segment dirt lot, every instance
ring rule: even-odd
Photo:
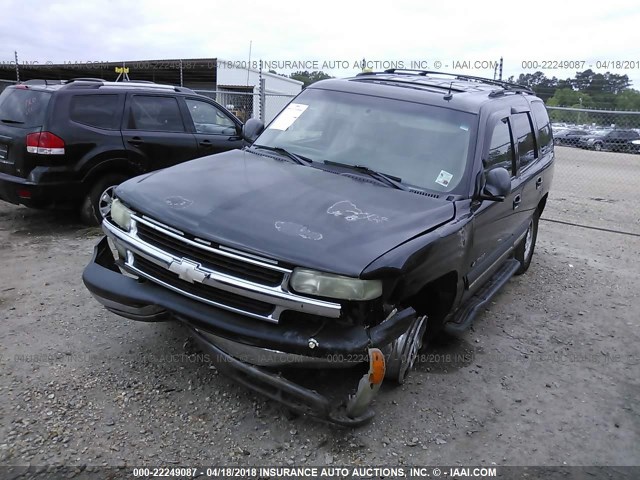
[[[527,274],[512,280],[464,337],[440,339],[426,355],[405,387],[383,389],[375,404],[377,415],[369,425],[355,430],[341,430],[300,417],[292,418],[283,408],[229,381],[185,348],[186,333],[176,324],[141,324],[105,312],[83,287],[80,276],[100,235],[99,230],[82,228],[70,215],[33,211],[0,202],[0,465],[84,464],[89,465],[223,464],[228,465],[396,465],[400,464],[595,465],[639,465],[640,432],[639,334],[640,330],[640,237],[597,231],[542,221],[533,265]],[[606,185],[607,175],[596,176],[592,195],[572,180],[576,153],[558,149],[557,179],[546,217],[637,231],[640,156],[624,158],[625,172]],[[615,153],[588,157],[594,173],[607,171]]]

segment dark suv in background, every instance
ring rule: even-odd
[[[99,223],[109,210],[114,187],[130,177],[200,157],[242,147],[250,143],[241,136],[243,126],[240,120],[219,104],[186,88],[142,82],[108,82],[97,79],[78,79],[67,82],[31,81],[6,88],[0,95],[0,200],[37,208],[66,205],[80,208],[83,220],[91,224]]]

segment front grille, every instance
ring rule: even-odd
[[[186,243],[165,234],[138,221],[137,228],[137,234],[140,239],[177,257],[183,257],[198,262],[205,268],[265,285],[273,286],[282,284],[284,274],[281,272],[211,252]]]
[[[165,283],[177,289],[203,299],[222,304],[241,310],[263,316],[267,316],[272,313],[274,309],[274,305],[264,302],[225,291],[200,283],[190,283],[179,278],[178,275],[140,256],[135,256],[134,267],[153,278]]]

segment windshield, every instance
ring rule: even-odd
[[[308,89],[300,94],[290,105],[281,112],[254,144],[282,148],[318,162],[328,161],[361,166],[402,179],[402,183],[437,191],[450,192],[458,186],[464,175],[470,152],[471,139],[475,136],[476,120],[475,115],[444,108],[378,97],[317,89]]]
[[[7,123],[12,123],[19,127],[28,128],[42,126],[44,119],[46,108],[51,97],[50,93],[22,88],[6,88],[0,95],[0,121]]]

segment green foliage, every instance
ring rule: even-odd
[[[315,71],[311,72],[305,71],[299,71],[292,73],[289,77],[296,80],[302,81],[304,84],[303,88],[317,81],[332,78],[331,76],[321,71]]]
[[[601,74],[588,69],[582,72],[577,72],[573,78],[559,79],[555,77],[547,78],[543,72],[538,71],[534,73],[520,74],[517,79],[512,76],[507,80],[529,87],[550,106],[580,107],[598,109],[615,109],[640,111],[640,92],[632,89],[630,80],[627,75],[621,75],[608,72]]]

